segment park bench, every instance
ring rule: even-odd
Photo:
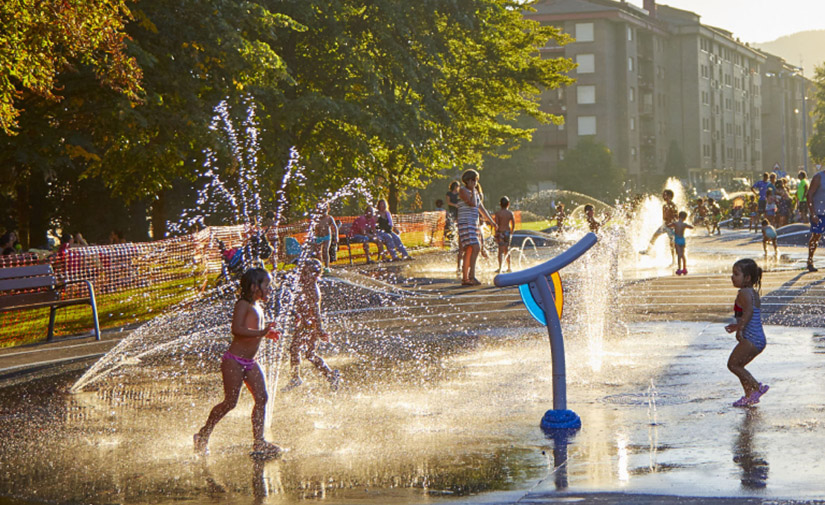
[[[57,309],[73,305],[90,304],[92,311],[95,338],[100,341],[100,334],[98,316],[93,287],[90,281],[81,280],[58,282],[51,265],[47,264],[38,265],[0,268],[0,312],[9,312],[21,310],[50,307],[50,314],[47,340],[52,341],[54,337],[54,324]],[[65,288],[72,284],[86,284],[88,291],[87,296],[78,296],[64,297],[66,292]]]
[[[362,244],[362,242],[356,241],[353,240],[352,227],[352,222],[348,223],[339,223],[338,230],[338,241],[339,247],[346,246],[349,256],[349,262],[351,266],[353,263],[352,244]],[[384,244],[377,237],[370,239],[369,242],[377,245],[379,249],[379,254],[382,249]]]

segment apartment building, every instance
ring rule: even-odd
[[[801,69],[789,64],[783,58],[763,52],[767,62],[763,65],[762,132],[763,154],[766,168],[777,167],[795,177],[799,169],[805,169],[811,172],[813,165],[808,156],[807,139],[813,130],[812,103],[811,99],[815,91],[813,82],[801,75]]]
[[[664,26],[644,10],[627,3],[604,0],[548,0],[537,4],[530,17],[543,23],[555,26],[575,37],[576,41],[563,47],[551,45],[542,49],[542,56],[550,58],[569,57],[579,65],[571,75],[578,80],[568,88],[546,92],[542,105],[546,111],[561,115],[565,118],[565,124],[539,126],[533,141],[541,147],[537,159],[537,179],[551,179],[555,168],[568,150],[574,147],[582,136],[593,136],[611,150],[615,163],[625,168],[634,180],[648,173],[661,173],[667,150],[666,52],[665,43],[669,35]]]
[[[535,177],[549,185],[560,160],[584,136],[592,136],[611,150],[615,164],[625,168],[632,184],[669,176],[665,169],[668,151],[672,144],[681,152],[691,182],[698,186],[712,186],[723,180],[741,176],[751,177],[773,167],[776,158],[784,166],[798,166],[804,158],[801,112],[801,78],[793,78],[788,65],[737,40],[730,31],[702,24],[699,14],[658,4],[653,0],[644,0],[644,9],[621,0],[542,0],[528,17],[559,28],[577,40],[560,48],[552,43],[541,50],[542,57],[569,57],[579,65],[571,74],[578,81],[566,89],[546,91],[542,104],[545,110],[565,116],[565,126],[542,126],[537,130],[532,147],[537,150]],[[766,132],[762,125],[763,119],[769,122]]]

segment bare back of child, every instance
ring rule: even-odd
[[[500,203],[501,208],[493,215],[496,226],[495,240],[498,246],[498,272],[502,271],[504,257],[507,261],[507,272],[511,271],[511,261],[508,253],[512,234],[515,230],[515,218],[513,212],[509,210],[509,198],[505,196],[501,198]]]

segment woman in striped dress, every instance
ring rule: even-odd
[[[480,250],[480,243],[478,235],[479,211],[495,228],[495,223],[481,202],[476,186],[479,176],[475,170],[470,169],[464,172],[462,176],[463,187],[459,190],[458,215],[458,222],[459,244],[460,250],[463,254],[462,277],[462,285],[477,285],[481,284],[475,276],[476,261]]]

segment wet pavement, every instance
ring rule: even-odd
[[[537,426],[545,410],[552,406],[550,356],[545,330],[528,319],[514,290],[457,288],[440,270],[453,274],[450,261],[418,259],[415,278],[388,287],[370,271],[339,274],[353,289],[397,294],[394,304],[360,309],[357,316],[340,308],[333,318],[357,319],[367,325],[358,329],[337,322],[349,331],[346,341],[324,350],[332,366],[341,369],[346,381],[342,390],[332,393],[317,375],[307,372],[305,386],[285,393],[273,388],[270,437],[290,449],[281,460],[262,462],[248,458],[250,398],[244,393],[238,407],[216,428],[208,457],[195,457],[190,438],[221,394],[216,361],[176,353],[123,371],[86,392],[71,394],[67,391],[86,366],[83,360],[53,363],[45,375],[16,374],[0,383],[0,495],[30,502],[81,503],[295,503],[317,499],[329,503],[775,503],[825,503],[825,460],[820,453],[825,434],[825,392],[818,386],[825,373],[825,318],[818,307],[825,273],[803,274],[792,260],[780,261],[765,277],[768,347],[748,369],[771,388],[757,407],[736,409],[729,404],[741,395],[741,387],[724,365],[735,340],[723,330],[735,292],[727,279],[730,258],[754,248],[744,243],[727,251],[727,243],[697,238],[694,258],[708,257],[707,266],[686,277],[629,275],[616,292],[623,317],[605,322],[607,330],[595,335],[585,319],[593,310],[575,284],[586,272],[573,270],[562,279],[570,284],[563,322],[566,338],[568,406],[582,417],[583,428],[571,438],[548,438]],[[22,363],[2,360],[62,359],[29,348],[0,352],[0,370]],[[98,353],[83,341],[65,341],[63,352]]]

